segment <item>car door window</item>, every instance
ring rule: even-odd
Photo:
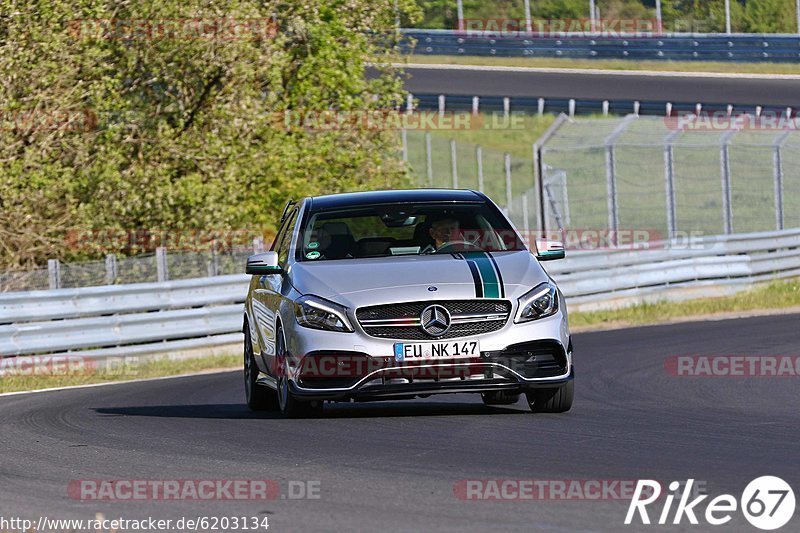
[[[278,257],[278,264],[284,267],[288,259],[289,248],[292,240],[294,224],[298,211],[296,207],[287,218],[276,240]]]

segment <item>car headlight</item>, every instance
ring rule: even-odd
[[[345,307],[327,300],[314,296],[303,296],[295,300],[295,313],[296,319],[299,325],[310,328],[324,330],[342,332],[352,332],[353,329],[347,316]]]
[[[515,319],[515,323],[525,322],[539,319],[553,315],[558,311],[558,289],[553,283],[545,282],[536,287],[532,290],[521,297],[518,301],[519,303],[517,315]]]

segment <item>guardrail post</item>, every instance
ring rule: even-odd
[[[414,107],[413,96],[412,92],[407,95],[406,110],[407,114],[409,114],[413,113]]]
[[[503,97],[503,110],[504,118],[506,118],[507,119],[510,113],[510,98],[508,97]]]
[[[60,263],[58,259],[49,259],[48,262],[49,286],[50,289],[61,289],[61,272]]]
[[[576,105],[575,99],[570,99],[568,103],[568,113],[570,118],[574,118]]]
[[[506,197],[507,211],[510,217],[512,211],[512,193],[511,170],[511,162],[510,155],[507,151],[504,154],[505,184],[506,184]]]
[[[609,112],[609,101],[607,100],[603,100],[602,105],[602,112],[603,116],[608,116]]]
[[[117,258],[115,254],[107,254],[105,258],[106,280],[106,285],[111,285],[115,284],[118,276],[118,265]]]
[[[458,189],[459,182],[458,178],[457,165],[457,149],[456,142],[453,138],[450,141],[451,171],[452,181],[452,186],[454,189]]]
[[[722,188],[723,227],[725,234],[731,234],[733,230],[732,221],[731,191],[730,174],[729,149],[729,140],[736,131],[730,131],[723,135],[721,140],[720,155],[720,164]]]
[[[537,111],[539,116],[542,116],[544,113],[545,103],[545,99],[543,98],[539,98],[537,102]]]
[[[443,116],[445,112],[445,108],[446,98],[444,94],[440,94],[438,98],[438,104],[439,116]]]
[[[158,282],[163,282],[169,280],[168,271],[168,267],[166,249],[165,247],[156,247],[156,256],[157,278]]]
[[[431,136],[430,132],[425,132],[426,163],[426,174],[427,178],[428,186],[432,186],[433,182],[432,160],[431,145]]]
[[[478,190],[482,193],[484,190],[484,180],[483,169],[482,152],[482,148],[479,144],[476,147],[477,177],[478,181]]]

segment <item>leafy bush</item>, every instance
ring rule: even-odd
[[[258,228],[269,233],[287,198],[312,194],[403,185],[406,173],[399,158],[396,133],[358,128],[334,132],[280,127],[274,116],[285,111],[383,109],[403,100],[402,81],[390,63],[396,60],[395,6],[411,21],[417,14],[413,0],[317,0],[269,2],[242,0],[219,2],[196,0],[92,0],[70,1],[0,0],[0,267],[28,265],[53,257],[70,260],[93,254],[65,246],[65,235],[71,230],[119,228],[169,230]],[[256,24],[239,35],[213,33],[227,18]],[[164,32],[164,27],[180,27],[176,33]],[[204,27],[185,19],[199,19]]]

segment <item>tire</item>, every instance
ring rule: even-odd
[[[279,373],[277,381],[277,399],[279,408],[282,415],[286,418],[299,418],[317,416],[321,415],[323,411],[323,402],[319,401],[306,402],[299,399],[292,394],[289,385],[289,373],[288,362],[286,357],[285,340],[282,329],[279,325],[276,331],[276,358],[278,362]]]
[[[571,380],[559,387],[550,389],[535,389],[525,394],[531,411],[535,413],[562,413],[570,410],[573,402],[574,392],[574,380]]]
[[[503,405],[511,405],[517,403],[520,397],[520,393],[511,393],[504,391],[491,391],[482,393],[480,394],[484,404],[488,406]]]
[[[245,392],[246,402],[249,408],[254,411],[273,411],[278,409],[278,400],[276,392],[266,386],[257,384],[258,373],[258,369],[252,347],[251,335],[247,325],[244,332],[244,372]]]

